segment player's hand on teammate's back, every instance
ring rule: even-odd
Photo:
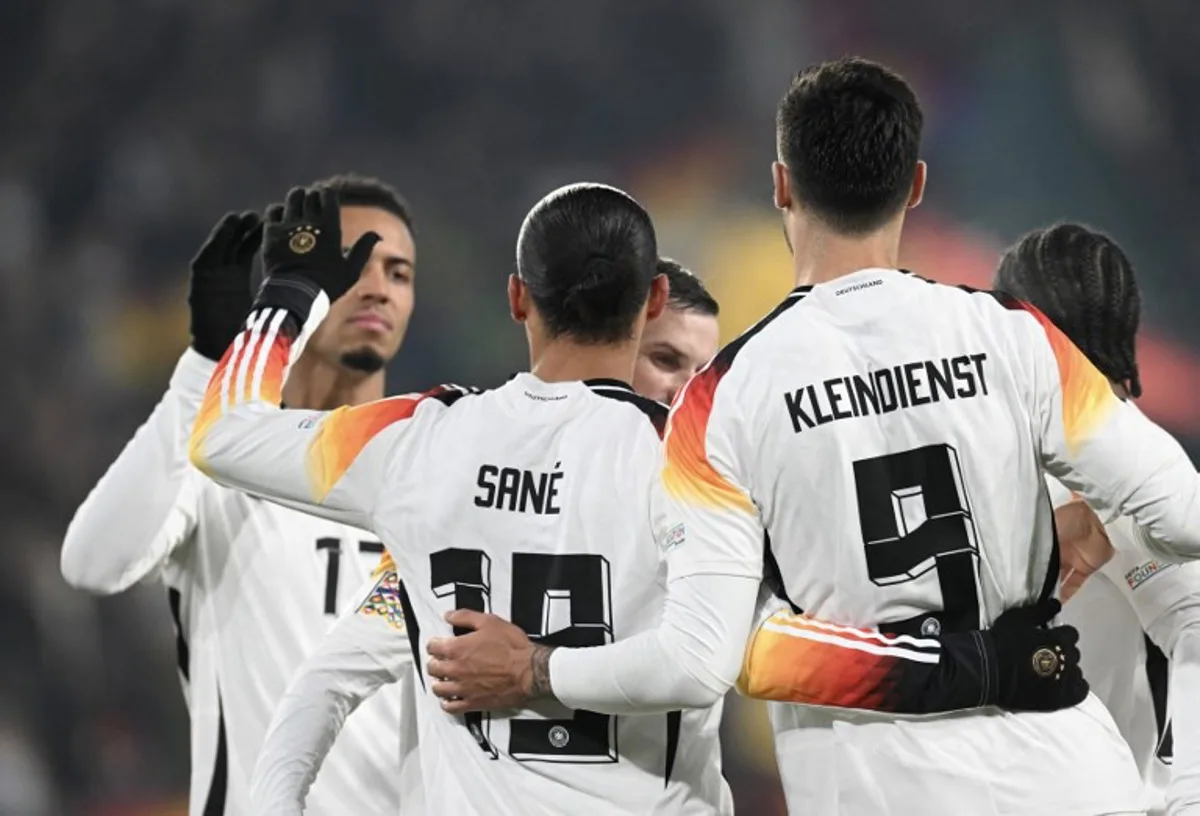
[[[266,278],[258,300],[274,303],[276,299],[264,296],[270,288],[276,293],[289,287],[302,289],[315,297],[314,286],[324,291],[331,302],[335,301],[356,283],[381,237],[375,232],[367,232],[351,247],[342,247],[340,212],[336,192],[326,189],[307,189],[298,187],[290,190],[283,206],[268,211],[264,228],[263,261]]]
[[[449,713],[519,708],[533,698],[549,692],[546,673],[550,648],[534,644],[522,629],[494,615],[467,610],[457,610],[446,615],[446,620],[458,630],[474,630],[456,637],[431,639],[427,647],[430,657],[427,666],[428,674],[437,681],[432,686],[433,692],[443,700],[442,708]]]
[[[257,213],[256,212],[227,213],[215,226],[191,262],[189,297],[191,344],[196,352],[213,361],[219,361],[242,327],[251,306],[252,294],[250,282],[253,262],[261,243],[264,223]]]
[[[1048,625],[1061,610],[1061,603],[1053,598],[1036,604],[1012,609],[1000,615],[987,633],[994,644],[997,661],[998,692],[997,706],[1014,711],[1053,711],[1077,705],[1086,698],[1090,688],[1081,671],[1077,629],[1069,625],[1053,626]]]
[[[1070,599],[1090,575],[1105,565],[1114,556],[1114,549],[1100,520],[1089,506],[1079,498],[1055,509],[1055,524],[1059,542],[1060,562],[1060,596],[1064,602]]]

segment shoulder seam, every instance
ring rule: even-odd
[[[600,397],[630,404],[639,409],[647,418],[653,426],[657,435],[662,438],[664,434],[669,410],[667,406],[660,402],[628,390],[620,389],[593,389],[593,393]]]
[[[770,312],[721,349],[708,365],[713,366],[719,366],[726,369],[730,368],[734,359],[750,340],[789,309],[804,299],[807,295],[809,290],[804,288],[799,288],[791,293]]]

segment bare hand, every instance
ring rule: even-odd
[[[1055,509],[1055,521],[1060,547],[1060,596],[1064,603],[1074,595],[1090,575],[1101,568],[1112,558],[1114,551],[1102,524],[1097,516],[1085,502],[1077,499]]]
[[[432,639],[426,648],[430,656],[427,666],[428,675],[438,681],[432,684],[433,693],[443,699],[442,707],[447,713],[459,714],[471,711],[521,708],[531,699],[549,691],[545,678],[550,648],[533,644],[522,629],[496,616],[468,610],[457,610],[445,616],[446,621],[456,627],[474,631],[457,637]]]

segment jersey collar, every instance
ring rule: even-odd
[[[586,380],[582,383],[593,390],[619,390],[634,393],[632,386],[624,381],[613,378],[595,378]]]
[[[593,390],[618,390],[632,393],[636,393],[631,385],[625,381],[613,378],[593,378],[582,381],[584,385]],[[513,372],[507,379],[507,383],[523,374],[527,374],[530,372],[524,371]]]
[[[906,269],[900,268],[893,270],[881,268],[866,269],[860,270],[842,277],[849,277],[865,271],[873,272],[890,271],[895,271],[909,277],[915,278],[919,280],[927,280]],[[814,287],[813,285],[796,286],[789,294],[789,297],[795,296],[802,297],[812,291]]]

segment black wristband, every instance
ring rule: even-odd
[[[276,274],[265,279],[254,301],[254,309],[267,308],[283,308],[297,321],[297,330],[303,327],[321,290],[317,284],[305,277],[293,274]]]

